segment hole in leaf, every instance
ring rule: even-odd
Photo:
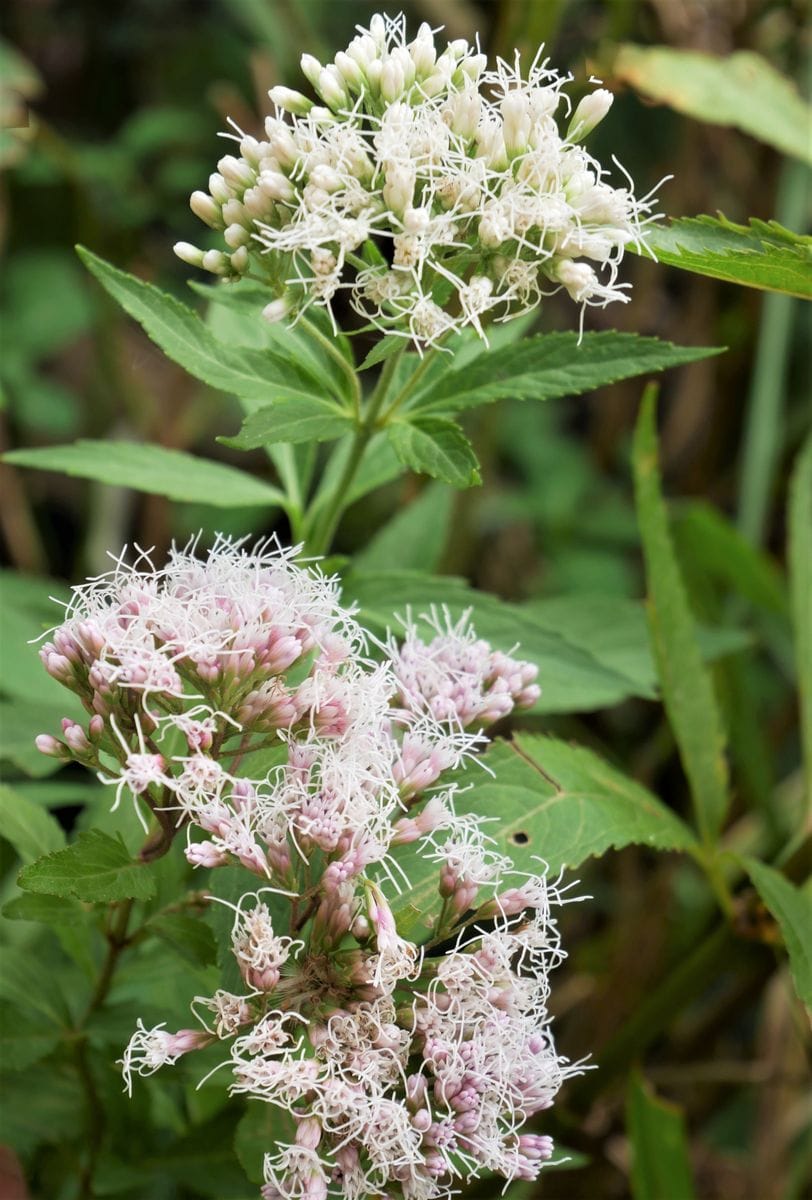
[[[530,840],[529,835],[524,831],[520,830],[510,835],[509,839],[514,845],[523,846],[528,844]]]

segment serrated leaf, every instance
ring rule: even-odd
[[[538,870],[537,858],[546,862],[552,872],[578,866],[589,857],[636,843],[660,850],[696,851],[698,843],[689,828],[651,793],[587,749],[538,735],[520,734],[511,742],[495,741],[481,760],[487,771],[473,762],[457,779],[462,786],[455,799],[456,810],[500,819],[487,829],[500,851],[507,854],[520,869]],[[429,863],[411,846],[397,855],[412,885],[395,903],[396,913],[423,912],[437,896],[437,863]]]
[[[161,446],[135,443],[81,439],[73,444],[12,451],[4,456],[4,461],[20,466],[64,473],[183,501],[198,502],[224,508],[278,505],[285,500],[281,491],[234,467]]]
[[[15,1071],[25,1069],[48,1055],[59,1045],[61,1038],[58,1030],[44,1029],[41,1022],[32,1020],[29,1014],[7,1001],[1,1001],[0,1006],[0,1066],[4,1070]]]
[[[690,1164],[687,1135],[682,1114],[675,1106],[655,1096],[638,1072],[633,1072],[630,1078],[626,1106],[627,1129],[632,1148],[631,1185],[633,1200],[692,1200],[695,1194]]]
[[[723,57],[659,46],[645,47],[625,43],[618,48],[611,65],[612,74],[652,98],[680,112],[715,125],[731,126],[807,163],[812,163],[812,143],[809,138],[812,110],[804,101],[792,81],[783,76],[764,57],[749,51],[739,51]]]
[[[659,262],[695,273],[749,287],[785,293],[805,299],[812,299],[812,238],[792,233],[774,221],[767,222],[751,219],[748,226],[735,224],[722,217],[700,216],[672,221],[669,226],[653,226],[646,233],[646,244]]]
[[[393,335],[382,337],[365,357],[358,368],[359,373],[364,371],[384,361],[404,348],[404,338]]]
[[[630,695],[651,693],[615,668],[599,661],[588,649],[575,644],[541,621],[525,606],[511,604],[471,588],[462,579],[446,576],[437,577],[409,571],[351,571],[344,578],[342,586],[345,598],[359,603],[359,620],[379,634],[390,628],[396,630],[409,609],[424,637],[434,636],[429,626],[420,619],[420,614],[434,607],[446,607],[454,621],[470,608],[472,622],[478,634],[506,653],[516,650],[517,655],[538,665],[542,695],[532,711],[545,713],[587,711]]]
[[[753,858],[741,858],[742,865],[749,875],[764,904],[777,922],[789,956],[790,969],[798,996],[807,1007],[812,1009],[812,890],[809,880],[803,888],[795,887],[784,875],[772,867]]]
[[[581,339],[575,332],[538,335],[479,357],[469,364],[446,371],[428,388],[421,387],[409,407],[424,412],[452,412],[505,398],[525,400],[545,400],[581,394],[620,380],[654,372],[696,361],[720,353],[720,349],[709,347],[679,347],[657,339],[616,332],[586,333]]]
[[[45,894],[25,893],[11,899],[2,907],[2,915],[8,919],[39,922],[51,927],[59,925],[81,926],[86,920],[86,912],[78,901],[70,897],[63,897]]]
[[[211,386],[255,403],[267,403],[280,399],[294,399],[303,395],[320,395],[324,385],[299,363],[277,348],[255,350],[245,347],[231,347],[218,340],[192,310],[154,286],[114,267],[82,247],[78,247],[77,252],[84,263],[109,293],[145,330],[167,355],[193,375]]]
[[[809,436],[800,453],[790,483],[788,522],[789,532],[788,553],[792,615],[795,641],[801,714],[801,734],[807,789],[812,795],[812,436]]]
[[[164,914],[151,918],[146,927],[147,931],[152,932],[176,950],[182,957],[196,965],[204,967],[215,964],[217,957],[217,948],[212,929],[201,920],[181,914]]]
[[[420,473],[426,474],[459,488],[466,488],[480,483],[481,479],[477,460],[472,447],[462,430],[454,421],[434,416],[420,416],[408,421],[396,421],[387,427],[387,433],[398,457],[405,465]]]
[[[19,886],[30,891],[59,896],[71,896],[84,901],[117,901],[127,899],[149,899],[155,892],[155,880],[148,866],[132,859],[120,837],[112,838],[98,830],[90,830],[81,834],[76,842],[64,849],[40,859],[23,869],[18,878]]]
[[[29,863],[40,856],[61,848],[65,843],[65,835],[59,824],[47,811],[5,785],[0,785],[0,835],[10,842],[24,863]]]
[[[728,803],[728,777],[722,721],[710,677],[702,661],[693,620],[672,543],[666,507],[661,493],[658,463],[654,395],[650,391],[644,398],[635,433],[633,457],[636,497],[646,571],[650,637],[666,710],[690,786],[698,827],[704,841],[713,843],[723,823]]]
[[[219,442],[240,450],[248,450],[276,443],[295,443],[336,439],[351,431],[353,423],[351,416],[337,405],[326,399],[317,397],[302,397],[295,400],[280,402],[260,407],[246,417],[238,434],[232,437],[218,437]]]
[[[395,514],[366,544],[354,558],[354,568],[362,571],[392,568],[410,569],[430,571],[436,569],[446,544],[454,503],[454,493],[441,483],[433,482],[424,488],[418,497]]]

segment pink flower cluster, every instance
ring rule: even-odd
[[[232,1091],[278,1106],[295,1118],[296,1138],[266,1155],[263,1200],[385,1197],[420,1200],[452,1196],[460,1179],[492,1172],[511,1179],[533,1179],[552,1151],[549,1137],[522,1130],[526,1121],[549,1106],[569,1068],[554,1052],[547,1013],[548,971],[562,957],[549,907],[561,894],[541,876],[520,876],[485,831],[486,819],[465,811],[461,771],[486,743],[483,727],[536,700],[535,668],[494,651],[461,622],[429,613],[433,636],[427,643],[410,621],[403,638],[374,647],[340,600],[337,584],[273,543],[252,550],[221,538],[203,560],[193,546],[173,552],[166,567],[157,571],[145,556],[77,589],[64,622],[40,653],[49,672],[78,694],[89,714],[88,727],[65,721],[62,740],[43,734],[40,749],[89,766],[164,831],[186,830],[186,858],[198,868],[240,863],[257,881],[235,907],[231,946],[245,990],[197,999],[198,1030],[137,1029],[122,1058],[126,1085],[197,1048],[227,1040]]]

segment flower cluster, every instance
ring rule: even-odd
[[[626,245],[643,243],[641,220],[653,208],[650,198],[635,199],[630,183],[616,188],[581,143],[611,108],[612,94],[599,87],[572,110],[563,88],[568,81],[538,56],[524,76],[518,57],[488,70],[486,58],[464,40],[454,40],[440,54],[427,24],[408,42],[405,18],[377,15],[328,66],[304,54],[301,68],[323,104],[283,86],[270,90],[276,113],[265,121],[265,140],[235,133],[239,154],[223,156],[206,192],[194,192],[190,207],[211,228],[222,231],[226,250],[203,250],[182,242],[174,248],[182,260],[231,279],[251,270],[267,279],[276,295],[263,312],[272,321],[317,303],[328,308],[340,287],[349,289],[353,309],[380,330],[413,339],[418,346],[437,343],[450,331],[470,326],[482,337],[487,321],[508,319],[535,308],[543,296],[563,287],[579,305],[601,305],[629,298],[616,276]]]
[[[40,653],[48,671],[80,697],[90,715],[87,727],[66,721],[62,739],[43,734],[40,750],[84,763],[156,820],[162,837],[186,830],[188,861],[199,868],[241,863],[257,882],[234,907],[231,947],[244,987],[239,995],[222,990],[195,1002],[200,1029],[137,1028],[122,1058],[126,1085],[199,1048],[222,1042],[232,1092],[280,1107],[295,1120],[294,1141],[268,1149],[263,1200],[385,1197],[418,1200],[451,1197],[459,1180],[491,1172],[508,1179],[534,1179],[552,1147],[548,1136],[522,1130],[527,1120],[549,1106],[569,1068],[554,1050],[547,1011],[548,971],[562,957],[550,907],[561,895],[543,876],[521,875],[485,831],[486,819],[467,810],[459,770],[485,746],[485,726],[536,699],[535,669],[491,648],[445,614],[431,613],[428,642],[409,620],[404,638],[374,645],[339,599],[337,584],[272,543],[249,550],[222,538],[203,560],[192,546],[173,552],[166,567],[156,571],[144,556],[76,589],[64,621]]]

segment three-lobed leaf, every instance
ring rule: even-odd
[[[650,390],[645,394],[635,433],[633,459],[637,505],[646,571],[649,631],[666,711],[677,741],[682,763],[689,781],[699,829],[705,842],[713,842],[721,828],[728,806],[728,778],[722,722],[710,676],[704,666],[689,605],[672,542],[665,503],[661,491],[657,452],[655,394]]]
[[[33,892],[69,897],[90,902],[150,898],[155,892],[155,878],[148,866],[132,859],[120,837],[112,838],[98,830],[92,829],[79,835],[78,840],[66,848],[47,855],[23,868],[18,878],[19,886]]]
[[[767,222],[751,219],[748,226],[736,224],[721,216],[700,216],[675,220],[668,225],[653,226],[647,231],[645,244],[660,263],[748,287],[784,293],[812,300],[812,238],[792,233],[774,221]],[[641,246],[640,253],[648,252]]]
[[[428,475],[459,488],[466,488],[481,483],[478,463],[471,444],[457,423],[444,417],[419,415],[409,420],[398,420],[387,426],[388,436],[398,458],[412,470]]]
[[[4,456],[4,461],[20,466],[65,473],[139,491],[162,495],[174,500],[203,503],[223,508],[280,505],[285,498],[279,490],[248,474],[228,465],[197,457],[185,452],[151,444],[81,439],[73,444],[12,451]]]
[[[531,336],[517,345],[509,345],[446,371],[428,387],[420,387],[409,406],[423,413],[449,413],[505,398],[543,400],[579,395],[621,380],[693,362],[720,353],[720,349],[711,347],[680,347],[654,338],[615,332],[585,333],[581,339],[574,331]]]

